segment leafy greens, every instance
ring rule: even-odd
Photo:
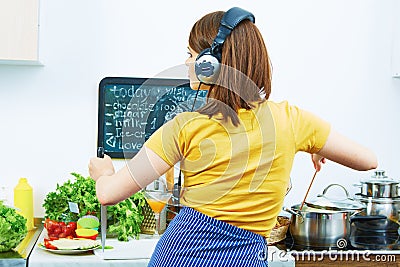
[[[27,234],[26,218],[16,212],[15,209],[5,206],[0,200],[0,252],[5,252],[17,247],[20,242],[24,239]]]
[[[57,184],[55,192],[49,192],[46,196],[42,206],[45,208],[45,217],[52,220],[65,221],[77,221],[78,218],[90,214],[100,217],[100,204],[96,196],[95,181],[89,177],[86,178],[79,174],[75,173],[70,173],[75,177],[75,181],[68,181],[61,185]],[[127,199],[113,206],[107,206],[108,224],[108,233],[117,235],[118,240],[127,242],[129,237],[138,238],[140,231],[141,224],[144,218],[143,212],[143,208],[146,202],[142,192],[138,192]],[[73,202],[77,204],[79,209],[79,214],[74,213],[69,210],[69,202]]]

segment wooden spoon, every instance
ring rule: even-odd
[[[315,178],[318,171],[316,170],[313,176],[307,191],[302,202],[299,210],[301,211],[305,202],[311,187],[313,183]]]

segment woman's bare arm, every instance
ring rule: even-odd
[[[106,155],[104,159],[100,158],[91,158],[89,166],[89,171],[91,176],[96,182],[96,194],[100,203],[104,205],[113,205],[129,197],[165,173],[165,172],[172,167],[164,161],[164,160],[151,150],[145,147],[143,147],[128,163],[124,168],[115,173],[112,163],[111,158]]]
[[[324,158],[328,159],[337,163],[359,171],[364,171],[376,168],[378,164],[377,159],[375,155],[372,151],[365,147],[353,141],[333,130],[332,129],[329,135],[327,141],[323,147],[317,154],[312,156],[312,160],[317,171],[321,169],[321,163],[324,163]]]

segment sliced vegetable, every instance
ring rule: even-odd
[[[94,240],[96,239],[98,235],[98,231],[93,229],[89,229],[82,228],[78,229],[77,228],[76,233],[77,237],[84,238],[92,239]]]
[[[44,223],[44,227],[45,227],[47,231],[48,237],[54,239],[70,237],[76,237],[75,231],[77,227],[77,226],[76,222],[70,222],[66,224],[65,222],[60,222],[47,218]]]
[[[47,249],[51,249],[55,250],[59,249],[57,247],[51,244],[51,240],[49,239],[44,239],[44,245]]]
[[[87,228],[92,229],[90,228],[95,228],[99,227],[99,219],[96,217],[92,215],[88,215],[81,218],[77,221],[78,225],[82,228]]]

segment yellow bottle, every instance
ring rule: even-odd
[[[33,191],[32,187],[28,184],[28,182],[26,178],[20,178],[18,183],[16,187],[14,189],[14,206],[18,209],[20,210],[17,212],[24,216],[27,220],[27,229],[28,231],[33,229],[34,228],[33,213]]]

